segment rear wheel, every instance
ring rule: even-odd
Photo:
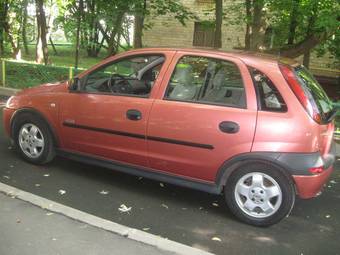
[[[47,163],[51,161],[55,157],[55,153],[53,141],[53,137],[46,122],[42,119],[34,114],[28,113],[23,113],[16,117],[13,124],[13,137],[15,146],[17,150],[21,155],[24,159],[32,163],[41,164]]]
[[[284,174],[282,170],[272,164],[258,163],[253,163],[242,166],[238,169],[229,177],[225,190],[225,195],[226,201],[230,209],[237,218],[249,224],[259,226],[268,226],[276,223],[289,214],[293,207],[295,200],[295,193],[294,186],[290,178]]]

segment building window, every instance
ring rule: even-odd
[[[213,47],[214,45],[214,23],[209,21],[206,21],[202,22],[195,22],[194,32],[193,41],[193,46],[204,47]]]

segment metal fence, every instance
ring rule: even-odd
[[[50,83],[67,80],[71,78],[75,75],[83,71],[85,69],[76,69],[73,67],[61,67],[49,65],[47,66],[39,64],[6,60],[1,60],[1,67],[0,84],[5,87],[8,87],[20,89],[24,88],[31,87],[44,83]]]

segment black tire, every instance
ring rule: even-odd
[[[38,164],[45,164],[53,160],[56,154],[55,152],[53,136],[48,125],[45,120],[36,114],[28,112],[23,113],[19,113],[19,115],[15,117],[13,121],[12,130],[12,136],[14,144],[16,150],[21,156],[25,160],[31,163]],[[41,132],[43,136],[44,142],[44,146],[41,153],[39,157],[33,158],[30,157],[25,154],[19,143],[19,133],[21,129],[25,124],[33,124],[38,127]]]
[[[294,205],[295,201],[295,191],[294,184],[290,176],[287,175],[283,170],[276,166],[270,163],[255,161],[257,162],[250,162],[241,166],[233,172],[227,181],[224,192],[226,201],[229,208],[234,215],[241,221],[251,225],[263,227],[269,226],[277,223],[285,217],[289,215]],[[250,215],[243,211],[243,210],[239,205],[236,200],[237,195],[235,193],[236,185],[240,179],[248,174],[257,172],[262,173],[274,179],[280,188],[281,190],[282,197],[281,203],[276,212],[271,215],[265,216],[261,218]],[[244,196],[245,200],[248,199]]]

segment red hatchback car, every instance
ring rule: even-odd
[[[109,58],[68,82],[43,85],[25,90],[10,98],[4,110],[4,124],[18,151],[29,162],[40,164],[50,162],[57,154],[87,163],[215,194],[224,193],[226,202],[235,216],[247,223],[259,226],[266,226],[276,223],[291,212],[297,195],[302,198],[310,198],[316,196],[331,174],[335,156],[332,141],[335,111],[327,95],[309,72],[292,60],[246,53],[231,53],[215,51],[186,49],[162,49],[154,48],[129,51]]]

